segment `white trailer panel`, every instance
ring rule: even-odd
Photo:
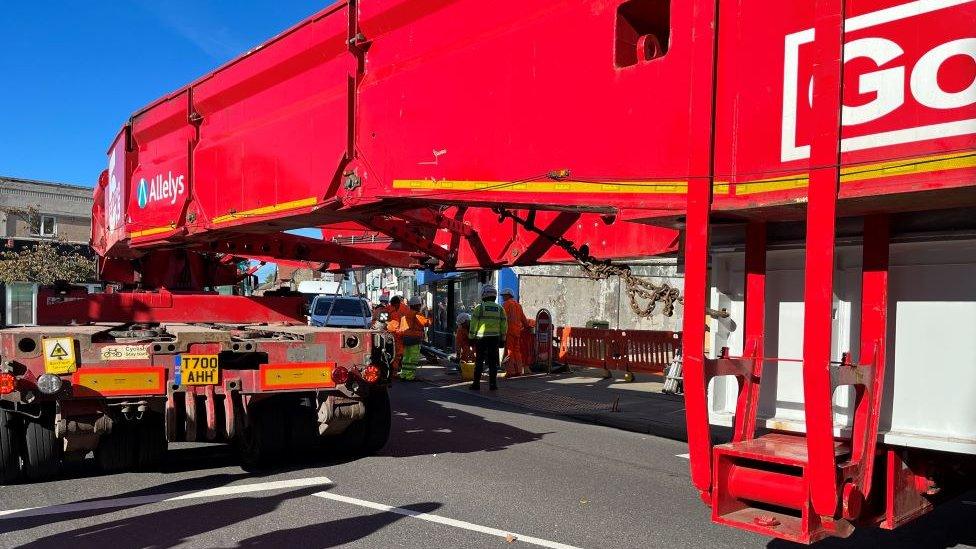
[[[879,429],[884,442],[892,445],[976,454],[976,240],[948,240],[936,242],[909,242],[892,244],[889,277],[887,372]],[[803,249],[769,250],[767,262],[766,329],[765,356],[798,360],[802,357],[803,327]],[[838,247],[835,270],[832,358],[839,361],[842,353],[850,351],[854,360],[858,360],[860,302],[861,246]],[[725,252],[712,255],[712,307],[729,309],[732,321],[711,321],[712,350],[727,346],[734,357],[742,354],[743,284],[744,255],[740,252]],[[767,427],[803,432],[803,400],[801,363],[797,362],[767,362],[764,367],[758,415]],[[735,407],[735,381],[731,378],[717,378],[708,392],[713,423],[730,425]],[[840,434],[850,428],[852,396],[848,387],[837,389],[834,400],[835,430]]]

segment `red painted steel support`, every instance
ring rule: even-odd
[[[216,441],[217,435],[216,400],[214,386],[210,385],[207,385],[204,392],[205,398],[206,432],[207,441]]]
[[[683,339],[682,354],[689,455],[692,481],[706,500],[711,486],[711,443],[707,402],[707,387],[704,369],[704,343],[706,324],[704,312],[706,307],[709,234],[709,209],[711,197],[711,185],[706,181],[693,181],[689,185],[687,224],[685,239],[685,285],[684,310],[688,312],[683,317]]]
[[[765,326],[765,288],[766,282],[767,228],[765,222],[750,222],[746,228],[744,314],[745,320],[743,357],[753,359],[752,375],[743,380],[738,399],[734,436],[736,441],[754,438],[764,358]]]
[[[404,220],[390,217],[376,216],[363,223],[366,226],[389,236],[412,249],[418,250],[433,257],[446,262],[451,260],[452,254],[434,243],[432,238],[428,238],[415,234],[408,226]]]
[[[714,130],[715,110],[713,90],[716,81],[717,51],[718,2],[702,2],[696,9],[694,25],[697,29],[712,28],[715,32],[697,37],[691,70],[696,85],[692,87],[692,105],[698,106],[690,113],[688,122],[690,149],[689,168],[697,177],[691,178],[688,184],[687,211],[685,235],[685,285],[682,354],[690,469],[692,481],[706,504],[711,502],[712,462],[705,370],[704,343],[706,325],[705,316],[708,292],[708,263],[710,220],[714,171]]]
[[[870,368],[869,386],[860,388],[855,411],[851,461],[859,465],[852,480],[855,487],[866,500],[871,490],[877,444],[880,410],[883,395],[886,363],[889,251],[890,240],[889,219],[887,215],[874,215],[865,218],[863,247],[860,342],[859,363],[865,368]]]
[[[803,380],[805,416],[809,462],[807,472],[812,504],[816,513],[822,516],[834,516],[837,510],[838,484],[833,442],[832,387],[830,367],[831,349],[836,206],[839,180],[839,156],[844,12],[844,0],[818,0],[815,7],[814,80],[813,100],[814,134],[811,144],[811,168],[807,217],[806,258],[804,299]]]
[[[404,268],[417,268],[422,266],[423,254],[403,251],[356,247],[338,244],[324,240],[283,233],[271,235],[249,235],[201,244],[196,247],[202,251],[227,254],[232,257],[265,258],[269,261],[284,259],[304,261],[315,263],[335,263],[347,268],[355,266],[385,265]]]

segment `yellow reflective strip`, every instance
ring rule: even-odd
[[[450,180],[398,179],[393,181],[393,188],[400,189],[423,190],[481,191],[537,193],[583,193],[606,194],[687,194],[687,182],[679,181],[563,181],[541,181],[519,182],[493,181]]]
[[[935,155],[845,167],[841,169],[840,183],[845,183],[911,174],[920,174],[938,171],[976,167],[976,151],[967,151],[941,155]],[[736,195],[744,195],[809,187],[809,173],[801,173],[783,177],[743,182],[735,184]]]
[[[738,183],[735,185],[736,195],[744,195],[802,188],[808,187],[809,181],[808,174],[801,174],[796,176],[760,180]]]
[[[298,385],[328,385],[333,384],[331,373],[331,368],[324,366],[319,366],[315,367],[295,368],[278,368],[270,367],[262,369],[261,374],[263,377],[264,386],[268,388],[275,387],[282,387],[286,388]]]
[[[110,373],[106,372],[88,373],[81,371],[77,378],[77,384],[95,391],[153,391],[159,388],[160,382],[160,374],[156,372],[122,373]]]
[[[175,225],[168,225],[166,226],[157,227],[138,231],[134,231],[129,234],[130,238],[136,238],[158,234],[168,232],[175,230]]]
[[[214,218],[211,223],[217,224],[227,222],[246,217],[257,216],[313,206],[319,202],[316,197],[311,197],[303,199],[247,210],[225,214]]]
[[[944,155],[936,155],[896,161],[846,167],[842,169],[841,182],[849,182],[895,176],[913,173],[927,173],[938,171],[976,167],[976,150],[967,152]]]

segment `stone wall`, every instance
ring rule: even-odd
[[[609,322],[610,328],[680,331],[681,305],[677,305],[673,316],[665,317],[658,308],[650,318],[639,318],[632,311],[628,296],[617,277],[603,280],[589,280],[577,265],[551,265],[515,269],[519,277],[520,300],[527,316],[532,317],[542,308],[549,309],[557,326],[585,326],[588,320],[601,320]],[[683,275],[679,273],[676,258],[655,258],[631,263],[633,273],[657,283],[665,282],[683,290]]]

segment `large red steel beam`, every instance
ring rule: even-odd
[[[815,21],[813,108],[815,127],[811,150],[811,169],[807,220],[804,301],[803,377],[805,421],[809,462],[807,481],[814,510],[821,516],[834,516],[837,510],[838,492],[833,427],[831,365],[832,319],[836,213],[840,176],[841,98],[843,68],[844,0],[816,0]]]
[[[694,107],[689,114],[686,137],[691,153],[688,160],[690,171],[698,176],[690,180],[688,187],[685,239],[685,284],[682,351],[691,480],[705,502],[710,502],[712,485],[712,448],[709,426],[704,348],[706,327],[705,313],[708,306],[708,267],[710,224],[714,177],[714,144],[715,106],[712,95],[719,60],[714,33],[708,32],[700,35],[694,45],[692,62],[688,69],[697,85],[692,88],[691,102]],[[699,28],[714,28],[717,20],[717,2],[705,2],[695,8],[693,26]]]

